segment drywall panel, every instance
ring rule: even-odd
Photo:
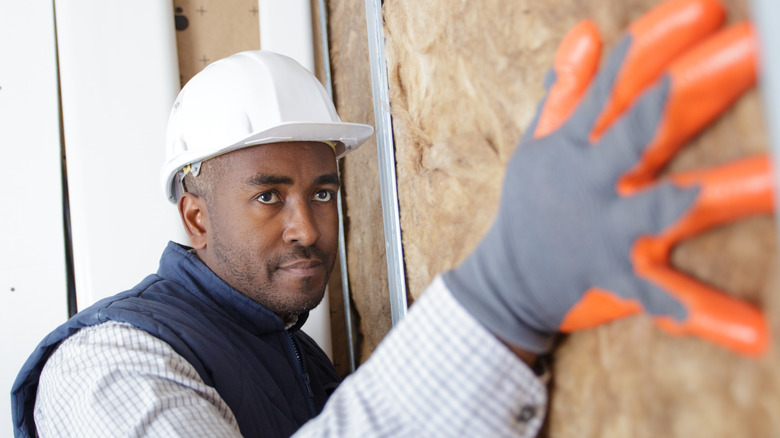
[[[0,199],[3,205],[0,219],[0,359],[0,420],[0,436],[12,436],[10,398],[11,386],[21,366],[37,344],[48,332],[67,319],[67,287],[63,222],[59,107],[53,6],[51,2],[0,2],[0,59],[4,60],[0,74],[0,146],[4,163],[0,178]]]
[[[132,287],[148,274],[156,271],[160,255],[170,239],[180,241],[184,235],[176,210],[163,195],[159,179],[159,170],[164,160],[165,126],[171,106],[179,87],[172,8],[170,3],[151,0],[107,4],[97,0],[55,1],[65,148],[73,241],[74,266],[78,306],[81,310],[99,299]]]
[[[389,0],[384,2],[385,26],[399,185],[403,242],[409,291],[416,298],[434,275],[457,264],[473,249],[489,226],[496,209],[505,164],[544,93],[542,82],[560,38],[580,19],[593,18],[602,31],[607,49],[612,46],[625,26],[657,2],[652,0],[574,2],[570,1],[491,0],[468,2]],[[780,371],[778,354],[780,310],[776,234],[772,217],[760,217],[712,230],[679,245],[672,255],[676,267],[762,307],[768,316],[775,341],[767,356],[750,360],[694,338],[674,338],[655,328],[646,317],[635,317],[562,339],[554,354],[550,412],[545,433],[555,437],[748,436],[771,436],[780,430]],[[674,171],[710,166],[766,150],[763,117],[757,92],[752,92],[677,157],[668,169]],[[747,17],[746,0],[725,0],[732,21]]]
[[[287,0],[283,2],[272,0],[258,0],[261,49],[277,52],[293,58],[310,71],[314,73],[314,42],[312,24],[312,10],[310,0]]]

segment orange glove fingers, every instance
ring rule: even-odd
[[[689,139],[722,113],[747,90],[756,83],[756,39],[752,27],[747,23],[741,23],[721,31],[674,63],[669,69],[670,89],[665,112],[654,139],[647,147],[638,163],[622,177],[618,184],[618,193],[629,194],[649,184],[660,169]]]
[[[553,66],[555,81],[549,90],[534,133],[534,138],[538,138],[548,135],[562,125],[569,117],[578,104],[589,85],[598,68],[601,54],[601,40],[599,32],[594,23],[588,19],[579,23],[567,33],[557,49]]]
[[[613,86],[612,93],[603,111],[597,120],[591,134],[591,142],[595,142],[602,134],[648,86],[652,85],[676,58],[716,31],[722,24],[725,18],[725,10],[717,0],[670,0],[654,8],[631,25],[628,32],[632,39],[631,45]]]
[[[678,241],[712,227],[757,214],[770,214],[774,211],[773,176],[769,157],[763,154],[708,170],[691,172],[674,176],[672,180],[680,186],[698,184],[701,191],[692,210],[679,222],[665,234],[665,238]]]
[[[655,322],[666,331],[678,335],[688,334],[698,336],[729,348],[739,353],[752,356],[761,354],[766,348],[769,337],[764,318],[758,309],[673,270],[669,265],[669,254],[675,244],[706,229],[752,215],[773,212],[773,177],[769,160],[765,154],[711,169],[683,173],[670,177],[671,181],[680,186],[699,185],[700,191],[692,207],[681,219],[658,236],[648,236],[638,239],[632,250],[631,258],[637,275],[653,283],[681,302],[688,312],[688,317],[682,322],[669,317],[656,317]]]
[[[766,321],[760,310],[749,304],[722,293],[693,279],[673,270],[667,266],[660,266],[647,270],[644,276],[679,300],[688,311],[688,317],[683,321],[677,321],[670,317],[657,317],[653,320],[660,328],[674,335],[694,335],[721,345],[741,354],[749,356],[758,356],[766,350],[769,342],[769,333]]]
[[[674,224],[658,236],[640,238],[635,245],[632,256],[635,267],[650,266],[668,263],[670,251],[679,242],[706,229],[757,214],[771,214],[774,210],[773,184],[774,180],[769,158],[765,155],[760,155],[707,170],[689,172],[675,175],[670,178],[675,184],[682,186],[699,185],[700,191],[691,209]]]

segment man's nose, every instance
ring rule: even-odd
[[[298,244],[304,246],[310,246],[317,242],[320,236],[320,232],[317,226],[314,213],[306,201],[292,203],[289,207],[289,211],[286,218],[285,230],[283,236],[285,243]]]

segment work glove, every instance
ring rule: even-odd
[[[726,13],[716,0],[673,0],[662,4],[632,24],[597,74],[602,41],[593,22],[579,24],[563,39],[546,82],[548,93],[507,166],[498,213],[491,228],[473,253],[458,267],[442,275],[445,282],[460,304],[503,341],[532,353],[548,352],[556,333],[583,329],[642,312],[648,313],[659,327],[675,335],[696,335],[746,355],[759,355],[768,345],[767,325],[760,310],[672,269],[668,258],[675,243],[708,228],[747,216],[773,212],[772,177],[766,155],[716,168],[657,178],[660,169],[684,143],[725,110],[755,82],[756,43],[751,26],[745,22],[719,31]]]

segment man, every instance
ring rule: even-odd
[[[657,263],[658,245],[646,239],[673,229],[674,239],[705,226],[696,222],[712,180],[698,174],[655,185],[654,172],[686,141],[755,81],[753,43],[749,27],[741,26],[718,32],[724,12],[714,0],[672,0],[637,21],[594,79],[601,43],[592,23],[580,24],[563,40],[548,82],[548,96],[509,164],[496,222],[473,254],[460,266],[436,278],[402,324],[389,335],[372,357],[331,395],[338,380],[324,355],[300,329],[308,311],[320,301],[336,253],[337,217],[334,196],[339,187],[335,160],[361,144],[372,132],[369,127],[341,122],[315,79],[287,58],[265,52],[244,52],[213,64],[190,81],[176,100],[169,123],[168,158],[162,174],[165,193],[177,205],[192,247],[170,244],[161,258],[160,270],[133,289],[83,311],[44,340],[25,365],[13,388],[16,435],[57,435],[286,436],[296,432],[301,436],[533,436],[542,424],[546,397],[543,383],[530,368],[537,356],[549,351],[556,333],[589,327],[645,310],[668,332],[696,334],[742,354],[761,354],[767,343],[765,323],[758,310],[687,281]],[[714,95],[707,108],[679,112],[680,104],[690,103],[689,91]],[[742,179],[714,171],[705,175],[726,186]],[[769,175],[763,163],[750,164],[745,176]],[[738,213],[745,215],[772,207],[763,201]],[[748,189],[765,195],[769,187],[755,184]]]

